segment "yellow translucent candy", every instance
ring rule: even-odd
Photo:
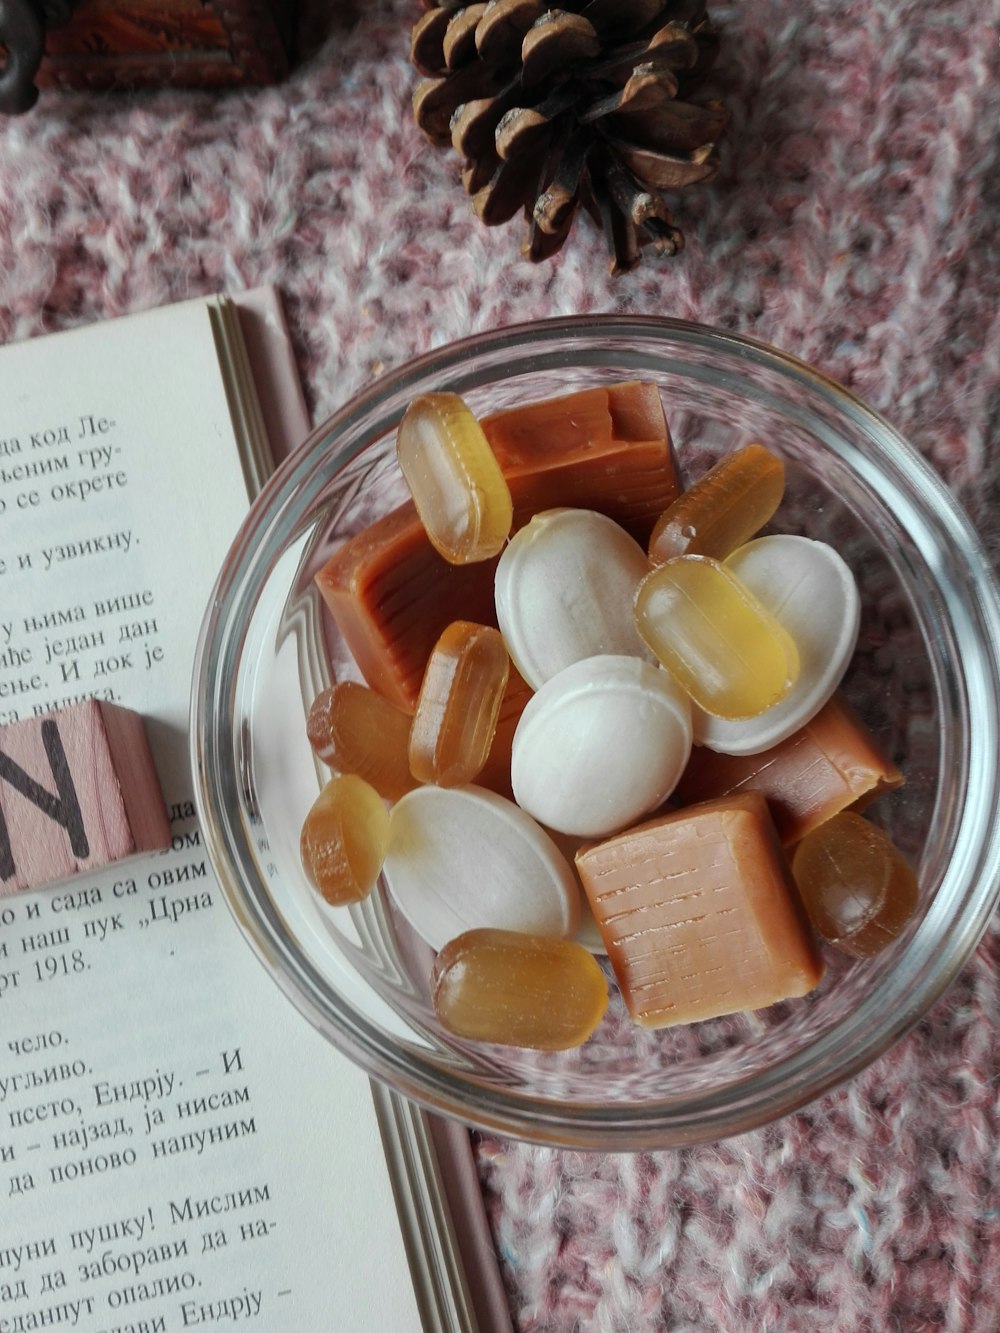
[[[305,818],[300,838],[300,855],[307,878],[327,901],[335,906],[361,901],[372,889],[378,877],[388,847],[389,813],[384,801],[370,784],[354,775],[343,775],[331,779],[324,787]]]
[[[657,521],[650,538],[648,550],[650,561],[656,565],[679,555],[706,555],[721,561],[753,537],[772,517],[780,504],[784,490],[784,467],[781,460],[760,444],[753,443],[726,456],[678,497]]]
[[[550,1051],[562,1050],[581,1045],[594,1031],[608,1008],[607,982],[593,956],[579,944],[569,940],[488,928],[469,930],[447,943],[437,956],[432,975],[432,999],[440,1024],[456,1035],[475,1040]]]
[[[410,772],[408,754],[411,717],[370,688],[347,680],[322,691],[313,702],[307,720],[307,734],[316,756],[341,774],[352,773],[366,780],[387,800],[396,801],[418,784]]]
[[[464,564],[491,558],[499,553],[511,529],[513,512],[509,487],[477,418],[457,394],[441,393],[418,396],[407,408],[397,434],[397,458],[432,546],[451,564]]]
[[[454,787],[472,782],[486,763],[495,732],[499,710],[509,674],[509,658],[500,633],[497,629],[465,621],[455,621],[444,630],[429,658],[409,736],[409,764],[412,774],[422,782]]]
[[[731,719],[756,716],[780,700],[796,681],[799,668],[798,652],[789,634],[729,569],[707,556],[684,556],[671,559],[652,571],[640,585],[634,606],[639,634],[700,708],[711,715]]]

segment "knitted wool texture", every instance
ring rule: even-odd
[[[464,334],[543,316],[595,311],[671,314],[755,335],[813,362],[883,411],[928,459],[969,509],[996,560],[1000,430],[1000,47],[1000,0],[753,0],[710,7],[725,36],[714,85],[733,111],[716,181],[678,195],[675,214],[688,239],[683,256],[610,280],[601,238],[583,222],[557,259],[537,269],[518,260],[519,224],[487,231],[471,216],[454,155],[430,149],[411,122],[408,35],[417,0],[382,0],[309,24],[315,46],[284,86],[266,90],[104,96],[47,94],[29,116],[0,124],[0,340],[11,341],[216,290],[276,282],[283,290],[311,406],[319,419],[383,369]],[[843,1090],[769,1128],[718,1145],[630,1156],[565,1153],[486,1136],[475,1140],[479,1172],[519,1333],[797,1332],[996,1330],[1000,1325],[999,939],[994,926],[950,992],[897,1048]]]

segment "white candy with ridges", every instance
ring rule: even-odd
[[[667,672],[635,657],[600,655],[576,662],[547,681],[527,703],[514,735],[511,772],[516,801],[542,824],[564,833],[596,838],[618,830],[650,813],[674,788],[689,758],[692,739],[690,700]]]
[[[637,633],[632,608],[636,587],[649,570],[647,554],[623,528],[606,516],[589,510],[558,508],[541,512],[515,534],[501,555],[496,571],[495,596],[498,623],[513,663],[534,690],[571,663],[598,654],[631,655],[652,662],[652,656]]]

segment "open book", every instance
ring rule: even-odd
[[[271,462],[307,435],[308,422],[278,302],[271,291],[240,301],[198,300],[0,349],[0,726],[95,694],[143,713],[171,820],[173,849],[0,902],[0,1328],[173,1329],[230,1321],[277,1333],[346,1328],[472,1330],[510,1328],[466,1134],[378,1087],[323,1041],[280,993],[239,935],[206,860],[192,798],[187,735],[191,667],[205,604],[230,542]]]

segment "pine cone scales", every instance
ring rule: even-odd
[[[426,10],[411,32],[411,62],[425,77],[414,92],[414,113],[418,125],[434,143],[453,146],[464,158],[462,180],[479,217],[490,226],[505,222],[523,210],[528,222],[522,253],[537,262],[559,251],[582,207],[605,229],[613,273],[634,267],[645,242],[670,255],[680,249],[684,240],[668,209],[664,193],[706,180],[715,172],[713,150],[729,116],[717,101],[700,105],[688,100],[714,61],[717,41],[702,0],[569,0],[558,10],[536,0],[491,0],[462,6],[452,0],[424,0]]]

